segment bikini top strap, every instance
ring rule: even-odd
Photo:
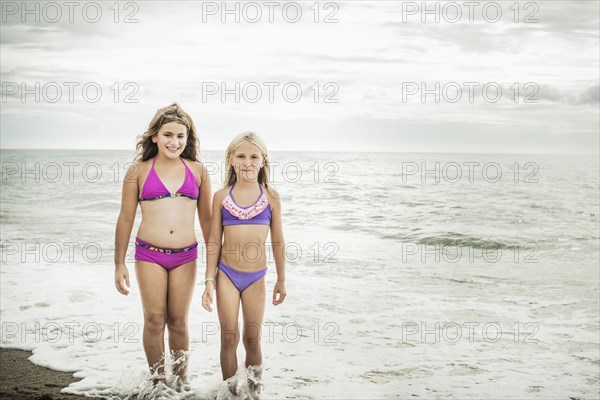
[[[154,166],[156,161],[157,155],[153,158],[152,168],[154,169]]]
[[[261,186],[259,182],[259,184],[260,193],[259,197],[263,195],[264,193],[263,189],[262,188],[262,184]],[[229,191],[229,195],[231,196],[233,188],[234,188],[235,184],[235,182],[231,187]]]
[[[184,161],[182,157],[179,157],[184,166],[186,170],[186,174],[187,176],[187,171],[189,168],[185,162]]]

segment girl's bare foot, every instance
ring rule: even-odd
[[[258,365],[251,365],[247,367],[247,379],[248,387],[250,392],[249,394],[252,399],[258,399],[263,387],[262,382],[262,366]]]
[[[178,392],[187,391],[191,390],[191,386],[188,379],[187,380],[187,376],[183,377],[184,376],[176,376],[175,379],[174,385],[174,389]]]
[[[231,394],[235,395],[233,396],[238,396],[239,392],[238,387],[238,381],[237,376],[234,375],[233,377],[229,378],[226,382],[229,390]]]

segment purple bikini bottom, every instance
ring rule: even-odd
[[[267,272],[268,268],[265,268],[257,271],[249,272],[240,271],[231,267],[227,265],[221,261],[218,262],[218,267],[231,281],[240,292],[241,292],[251,285],[265,276]]]

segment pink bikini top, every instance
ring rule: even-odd
[[[156,173],[154,168],[156,156],[153,161],[151,169],[142,188],[139,201],[144,201],[157,200],[168,197],[186,197],[195,200],[197,200],[199,196],[199,188],[195,176],[184,161],[180,158],[185,167],[185,177],[182,186],[174,193],[169,192]]]
[[[252,205],[244,207],[237,204],[234,199],[232,193],[233,187],[236,185],[232,185],[228,195],[224,199],[222,203],[222,226],[253,224],[270,225],[272,216],[270,206],[261,186],[259,184],[260,194],[257,200]]]

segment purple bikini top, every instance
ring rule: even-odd
[[[197,201],[199,194],[199,188],[195,177],[185,162],[180,158],[185,167],[185,177],[182,186],[174,193],[170,193],[169,191],[164,185],[156,173],[154,168],[156,156],[153,161],[151,169],[142,188],[139,201],[143,201],[156,200],[168,197],[178,197],[183,196]]]
[[[228,194],[222,202],[222,222],[223,226],[233,225],[258,224],[270,225],[271,219],[271,213],[270,206],[261,186],[259,184],[260,194],[257,200],[252,205],[245,207],[239,206],[235,201],[232,195],[232,191],[234,186],[233,184]]]

